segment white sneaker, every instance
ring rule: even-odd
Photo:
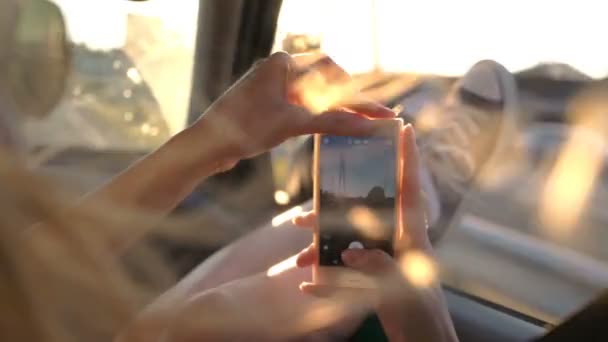
[[[416,116],[415,125],[419,133],[419,146],[421,157],[433,180],[439,199],[439,214],[437,220],[430,220],[430,232],[431,240],[437,240],[452,222],[458,219],[458,209],[464,197],[484,168],[491,164],[502,155],[506,154],[517,133],[519,111],[516,82],[512,74],[501,65],[493,61],[485,60],[474,65],[453,87],[444,103],[429,110],[424,110]]]

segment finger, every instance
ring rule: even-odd
[[[274,52],[272,55],[256,64],[252,70],[256,71],[256,74],[259,78],[257,83],[266,87],[270,87],[276,91],[276,94],[280,94],[283,98],[287,98],[287,88],[292,62],[292,57],[288,54],[284,52]]]
[[[296,68],[293,70],[303,70],[312,65],[319,60],[323,58],[327,57],[327,55],[323,53],[317,53],[311,52],[313,53],[301,53],[292,55],[292,65]]]
[[[318,257],[318,252],[315,246],[311,244],[311,245],[304,249],[297,255],[296,259],[296,263],[297,267],[303,268],[311,266],[317,263]]]
[[[343,99],[352,98],[356,92],[350,75],[330,58],[326,55],[318,54],[294,56],[291,63],[290,74],[288,78],[288,92],[287,99],[290,103],[308,108],[316,113],[335,107]]]
[[[420,167],[419,160],[419,155],[416,142],[416,138],[414,130],[411,124],[406,124],[402,131],[402,157],[403,169],[401,183],[401,192],[403,195],[403,200],[402,204],[406,207],[416,207],[420,205],[422,197],[421,193],[420,178],[419,171]]]
[[[392,110],[376,102],[363,100],[359,102],[353,103],[346,103],[341,105],[341,107],[359,114],[364,115],[371,118],[394,118],[397,114]]]
[[[364,249],[347,249],[342,252],[342,259],[346,266],[348,266],[363,273],[374,274],[382,273],[392,269],[395,267],[395,262],[388,254],[381,250],[377,249],[370,250]]]
[[[290,79],[294,85],[288,96],[288,101],[294,104],[306,106],[306,103],[302,103],[301,92],[305,92],[311,87],[332,87],[334,91],[340,88],[341,95],[335,98],[336,102],[331,105],[329,109],[339,109],[343,108],[363,115],[375,118],[393,118],[397,114],[390,109],[378,103],[362,97],[352,79],[350,75],[329,57],[325,55],[315,54],[306,54],[292,57],[292,69],[297,71],[292,71]],[[322,75],[323,80],[322,84],[316,84],[314,75]]]
[[[419,172],[420,168],[419,155],[416,143],[415,133],[412,126],[408,124],[404,128],[402,132],[402,168],[400,184],[401,204],[400,220],[401,224],[397,249],[402,250],[409,247],[413,247],[423,249],[428,247],[428,240],[426,228],[426,220]]]
[[[292,68],[292,79],[298,79],[312,72],[320,72],[328,81],[335,82],[349,82],[351,79],[350,75],[342,68],[330,57],[324,54],[313,53],[311,54],[301,54],[292,56],[291,64]]]
[[[378,127],[378,123],[374,123],[374,120],[371,120],[361,115],[344,111],[333,111],[331,112],[325,112],[319,115],[311,116],[308,117],[301,127],[303,134],[312,134],[317,133],[344,136],[361,136],[370,135]]]
[[[264,63],[265,61],[266,63],[267,58],[261,58],[257,60],[252,64],[252,65],[250,69],[254,69],[258,67]]]
[[[316,214],[312,211],[298,215],[291,220],[293,224],[301,227],[308,228],[313,228],[316,223]]]

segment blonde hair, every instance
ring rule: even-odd
[[[62,91],[61,87],[48,86],[48,79],[57,79],[58,83],[65,82],[69,61],[67,50],[60,57],[43,55],[45,46],[35,51],[29,45],[14,53],[20,58],[40,58],[46,61],[15,65],[13,60],[6,60],[3,53],[0,59],[0,341],[85,341],[108,340],[133,319],[142,308],[163,290],[176,282],[177,276],[158,250],[145,240],[128,251],[128,256],[117,255],[115,247],[123,236],[141,236],[143,232],[153,231],[162,238],[174,241],[184,240],[219,245],[237,235],[239,231],[226,229],[201,232],[202,214],[192,217],[175,217],[160,219],[152,213],[116,207],[111,203],[90,199],[83,202],[74,194],[67,192],[54,181],[34,173],[17,152],[20,147],[18,117],[26,112],[42,113],[51,108]],[[47,1],[39,1],[33,4],[38,12],[58,10]],[[61,33],[63,21],[60,13],[56,13],[56,20],[51,28]],[[0,45],[11,48],[11,32],[0,37]],[[34,89],[22,86],[27,81],[36,82]],[[15,28],[9,25],[0,29],[4,32]],[[10,19],[15,16],[4,12]],[[55,57],[54,63],[46,63]]]
[[[175,240],[197,238],[205,242],[219,243],[237,235],[236,230],[202,234],[197,220],[191,217],[166,219],[161,222],[151,215],[113,207],[108,203],[93,201],[75,206],[76,197],[64,191],[51,181],[36,175],[25,168],[18,158],[4,150],[0,150],[0,259],[0,341],[90,341],[111,339],[126,324],[131,321],[147,302],[176,281],[176,276],[166,262],[150,244],[142,243],[129,254],[130,267],[126,267],[126,261],[113,251],[114,239],[129,230],[133,234],[153,228],[157,233]]]

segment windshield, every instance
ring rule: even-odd
[[[605,203],[608,199],[607,180],[606,108],[608,67],[608,49],[603,48],[606,6],[602,1],[459,1],[284,0],[273,49],[295,53],[323,51],[352,74],[356,83],[368,97],[390,106],[415,127],[425,166],[420,172],[428,178],[427,196],[436,207],[428,210],[431,232],[436,219],[441,230],[436,247],[440,262],[442,282],[448,286],[551,323],[556,323],[582,307],[608,285],[608,241]],[[277,204],[285,204],[301,190],[306,168],[298,165],[301,155],[290,157],[304,145],[305,138],[287,142],[272,152]],[[500,105],[502,112],[488,120],[512,121],[513,132],[504,142],[491,171],[469,155],[476,146],[500,150],[490,144],[498,133],[485,141],[481,132],[492,132],[492,127],[483,126],[483,112]],[[473,177],[474,186],[455,178],[464,170],[484,173]],[[458,212],[445,221],[439,221],[446,212]],[[468,101],[466,106],[456,103],[454,98]]]
[[[55,0],[62,11],[67,23],[72,49],[72,66],[70,78],[62,102],[49,116],[41,120],[32,118],[25,125],[28,143],[35,147],[69,148],[73,147],[101,150],[129,150],[148,151],[155,148],[185,126],[189,102],[198,8],[198,0],[180,1],[180,6],[173,6],[167,1],[131,2],[115,0],[103,1]]]
[[[449,76],[461,75],[475,62],[489,58],[499,61],[511,71],[518,71],[544,63],[564,63],[591,77],[598,78],[608,76],[608,50],[601,47],[605,31],[605,3],[597,1],[487,1],[469,0],[447,1],[440,0],[414,1],[389,0],[385,1],[312,0],[308,1],[284,0],[277,38],[277,48],[288,35],[301,34],[319,37],[323,50],[351,73],[362,73],[377,69],[389,72],[408,72]]]

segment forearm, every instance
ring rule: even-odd
[[[166,213],[173,209],[183,198],[193,190],[196,185],[207,177],[211,172],[212,155],[208,158],[207,165],[198,167],[189,161],[185,152],[180,150],[180,137],[176,136],[154,152],[138,161],[123,172],[95,191],[85,197],[84,201],[102,201],[116,206],[151,212],[157,215]]]
[[[85,196],[80,205],[104,205],[110,208],[118,208],[141,213],[149,217],[162,217],[172,210],[202,182],[207,178],[217,172],[231,168],[236,163],[237,159],[227,159],[226,155],[232,155],[223,149],[216,139],[212,138],[212,134],[204,135],[206,127],[201,122],[196,131],[187,129],[179,133],[154,152],[138,161],[126,170],[95,191]],[[136,233],[131,230],[125,229],[123,235],[112,237],[112,248],[121,250],[132,242],[138,239],[143,232]],[[197,137],[193,135],[203,135]]]

